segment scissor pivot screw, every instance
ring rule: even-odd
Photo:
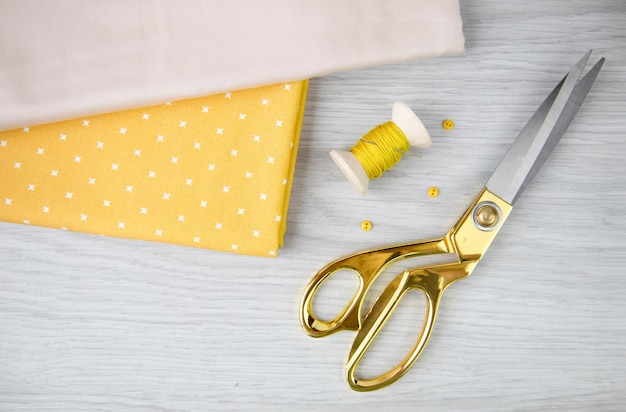
[[[481,230],[485,231],[489,231],[495,229],[500,221],[501,213],[500,209],[495,203],[489,202],[480,202],[475,208],[473,214],[473,220],[475,225]]]

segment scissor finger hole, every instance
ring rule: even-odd
[[[398,305],[365,354],[357,369],[357,377],[361,379],[372,379],[386,373],[401,363],[410,352],[422,333],[427,311],[427,299],[422,291],[414,289],[408,291],[402,298]]]
[[[355,271],[348,269],[340,269],[329,276],[320,286],[312,300],[312,310],[315,317],[320,320],[325,321],[330,321],[338,318],[348,306],[350,301],[355,297],[358,292],[359,286],[359,278]]]

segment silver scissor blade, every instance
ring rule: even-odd
[[[521,187],[513,201],[514,204],[517,199],[538,171],[543,165],[548,157],[561,139],[578,112],[597,77],[597,76],[605,61],[602,57],[585,76],[579,82],[574,92],[569,99],[568,103],[554,128],[548,140],[542,149],[533,166],[527,175]]]
[[[486,186],[490,191],[509,203],[513,205],[529,182],[543,164],[545,160],[552,151],[573,119],[589,91],[604,61],[603,57],[580,82],[576,83],[589,56],[589,51],[575,66],[572,70],[555,88],[533,115],[512,145],[488,181]]]

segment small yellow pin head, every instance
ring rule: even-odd
[[[454,128],[454,122],[450,119],[446,119],[442,121],[442,127],[446,130],[450,130]]]
[[[439,189],[435,187],[430,187],[428,190],[428,195],[433,198],[438,196],[439,194]]]
[[[367,231],[371,230],[373,226],[372,222],[368,220],[365,220],[361,222],[361,229],[365,231]]]

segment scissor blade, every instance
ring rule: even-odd
[[[604,58],[600,59],[596,64],[580,81],[576,83],[589,57],[589,51],[574,67],[566,77],[559,83],[534,114],[523,129],[486,184],[487,189],[512,205],[516,202],[518,198],[562,137],[578,111],[592,86],[604,62]]]

